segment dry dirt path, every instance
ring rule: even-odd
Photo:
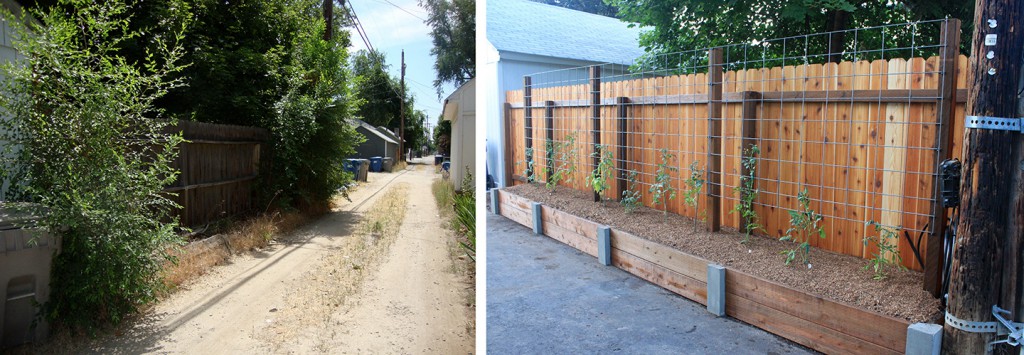
[[[441,227],[430,186],[436,175],[431,165],[412,165],[406,171],[389,174],[378,174],[351,194],[352,202],[344,203],[335,211],[301,228],[260,252],[236,256],[226,265],[216,267],[154,307],[138,322],[115,338],[97,342],[80,351],[104,353],[337,353],[434,353],[455,354],[473,352],[474,338],[465,330],[473,316],[466,306],[467,283],[454,273],[445,230]],[[389,248],[383,245],[377,263],[351,267],[358,272],[339,272],[337,260],[347,259],[363,249],[354,249],[359,237],[355,231],[364,212],[391,189],[407,190],[405,219]]]

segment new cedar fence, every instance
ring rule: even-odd
[[[265,129],[249,127],[183,121],[179,121],[177,126],[168,128],[171,132],[181,132],[186,142],[179,146],[179,155],[172,166],[180,171],[177,181],[164,191],[177,193],[172,199],[182,207],[177,212],[181,224],[190,227],[198,227],[217,219],[248,212],[254,208],[254,189],[260,170],[260,164],[265,164],[266,144],[269,134]]]
[[[524,89],[506,92],[505,118],[507,181],[548,181],[557,170],[576,169],[558,184],[587,192],[584,178],[598,165],[595,144],[610,154],[615,178],[604,197],[617,200],[628,185],[628,172],[634,171],[644,205],[659,209],[648,190],[654,184],[663,151],[675,157],[668,159],[670,183],[679,195],[666,206],[669,212],[704,220],[713,231],[722,226],[741,229],[739,213],[729,213],[740,200],[736,188],[747,171],[743,167],[744,147],[758,146],[753,184],[758,190],[754,205],[765,235],[780,238],[790,226],[788,211],[799,210],[798,192],[807,189],[811,208],[822,215],[826,239],[808,238],[813,247],[868,258],[879,252],[875,243],[864,243],[864,237],[878,237],[868,220],[901,230],[899,239],[890,238],[907,268],[922,270],[903,231],[911,236],[923,259],[927,289],[936,294],[942,266],[942,237],[946,210],[937,202],[938,164],[945,159],[959,156],[963,130],[967,58],[959,54],[959,21],[954,19],[853,30],[843,34],[846,43],[841,54],[831,53],[818,43],[830,43],[836,32],[685,52],[651,58],[623,73],[618,65],[602,65],[534,74],[524,78]],[[705,182],[696,208],[687,205],[681,196],[691,175]]]

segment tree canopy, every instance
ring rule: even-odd
[[[442,94],[444,85],[449,84],[459,86],[475,76],[476,31],[475,16],[475,0],[420,0],[420,6],[427,10],[428,16],[426,22],[432,29],[431,34],[433,45],[431,53],[435,58],[434,68],[437,75],[432,85],[436,88],[439,98]]]
[[[652,55],[671,53],[739,43],[751,43],[774,39],[818,33],[952,17],[963,20],[963,36],[961,52],[969,52],[974,6],[974,2],[969,0],[744,0],[718,1],[690,0],[655,0],[639,2],[628,0],[604,0],[609,4],[618,8],[621,19],[652,28],[641,35],[640,44]],[[820,36],[820,43],[809,43],[818,53],[835,54],[851,49],[853,38],[845,32],[838,32],[831,35]],[[938,26],[921,28],[919,43],[937,43]],[[855,39],[870,45],[891,39],[885,38],[865,38]],[[827,60],[834,61],[839,59],[837,55],[832,55]],[[882,37],[879,31],[869,36]]]
[[[405,97],[405,134],[403,138],[406,142],[405,147],[418,148],[426,139],[423,125],[424,119],[424,114],[414,108],[415,100],[410,94],[408,88],[402,88],[398,79],[390,75],[387,71],[390,67],[386,62],[384,54],[376,51],[361,50],[353,55],[349,64],[352,73],[355,78],[353,85],[353,93],[359,102],[355,113],[357,117],[374,126],[382,126],[397,131],[401,126],[402,97]]]

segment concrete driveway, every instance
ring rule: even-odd
[[[487,351],[496,354],[563,353],[708,354],[810,354],[815,352],[766,332],[730,318],[713,316],[702,306],[616,268],[600,265],[595,258],[547,237],[535,235],[532,230],[503,217],[487,213]]]

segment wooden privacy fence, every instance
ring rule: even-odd
[[[179,146],[179,155],[172,166],[180,171],[177,181],[164,191],[177,193],[172,199],[181,206],[177,213],[182,226],[198,227],[217,219],[250,211],[254,208],[254,186],[257,182],[261,164],[265,164],[266,144],[269,134],[265,129],[239,126],[183,121],[179,121],[178,125],[167,129],[173,132],[181,132],[186,142]]]
[[[668,211],[693,218],[705,218],[712,231],[721,226],[741,228],[739,213],[729,213],[740,200],[736,189],[746,171],[741,164],[744,147],[759,147],[754,181],[758,191],[754,208],[768,237],[781,237],[790,226],[788,211],[799,210],[798,192],[807,189],[811,208],[824,216],[825,239],[809,238],[812,245],[822,249],[868,258],[879,252],[877,245],[862,240],[879,234],[864,223],[873,221],[908,232],[914,241],[892,238],[905,267],[921,270],[911,245],[919,248],[925,267],[926,288],[934,290],[941,274],[943,229],[946,210],[937,203],[939,162],[960,155],[963,130],[967,58],[959,54],[959,20],[943,20],[939,43],[917,44],[901,53],[938,53],[929,57],[887,58],[884,48],[877,59],[812,64],[808,56],[781,59],[782,66],[765,67],[766,60],[737,55],[748,47],[717,48],[702,52],[687,73],[604,73],[601,66],[542,73],[524,77],[524,89],[506,92],[505,119],[507,181],[525,182],[531,165],[535,180],[547,181],[554,170],[574,165],[576,171],[559,185],[587,191],[584,181],[599,161],[591,155],[599,144],[612,154],[615,178],[604,197],[618,199],[628,184],[627,172],[634,171],[644,205],[656,208],[647,189],[654,184],[663,151],[675,156],[667,164],[679,170],[670,172],[670,185],[680,192],[687,190],[686,178],[695,175],[706,181],[696,209],[686,204],[681,196],[667,203]]]

